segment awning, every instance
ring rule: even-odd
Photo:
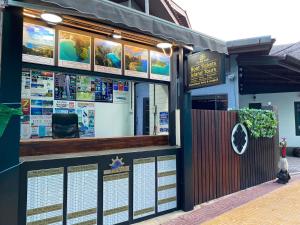
[[[164,39],[185,45],[193,45],[196,51],[205,50],[209,50],[227,54],[227,50],[226,43],[222,41],[209,36],[158,18],[118,4],[105,0],[29,0],[19,1],[9,0],[8,3],[10,5],[29,8],[46,10],[74,15],[75,11],[77,16],[79,16],[108,22],[138,30],[144,33],[152,35],[156,37]]]

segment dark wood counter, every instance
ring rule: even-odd
[[[63,139],[37,139],[25,140],[20,142],[20,156],[30,156],[47,155],[54,154],[77,153],[82,152],[101,151],[113,149],[115,150],[119,149],[134,148],[152,146],[163,146],[168,145],[168,136],[139,136],[131,137],[109,138],[85,138]]]

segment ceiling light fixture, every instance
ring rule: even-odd
[[[49,13],[42,13],[41,16],[41,18],[47,22],[52,23],[56,23],[54,24],[62,22],[62,17],[59,16],[55,14]]]
[[[158,48],[162,49],[163,52],[166,56],[171,57],[173,53],[172,45],[173,46],[171,43],[164,42],[160,42],[162,43],[158,43],[157,46]],[[169,54],[166,53],[166,49],[170,49],[170,50]]]
[[[37,18],[37,16],[29,13],[24,12],[23,15],[29,17],[33,18]]]
[[[112,35],[113,38],[117,39],[121,39],[122,37],[121,32],[118,32],[114,31],[114,33]]]

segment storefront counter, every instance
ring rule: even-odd
[[[106,150],[116,149],[137,148],[151,146],[164,146],[168,145],[168,136],[164,135],[159,136],[139,136],[131,137],[109,138],[84,138],[62,139],[40,139],[22,140],[20,143],[20,157],[27,156],[51,155],[54,154],[77,153],[83,154],[85,152],[101,151]]]

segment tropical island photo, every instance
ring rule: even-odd
[[[147,73],[148,69],[148,50],[142,48],[124,45],[125,63],[125,69],[128,70],[140,72]]]
[[[90,57],[91,41],[90,37],[78,34],[68,32],[64,31],[60,31],[59,34],[59,60],[63,60],[68,61],[90,64]]]
[[[122,44],[106,40],[96,39],[95,40],[95,65],[96,65],[121,69],[122,49]]]
[[[154,51],[151,51],[151,74],[154,74],[168,76],[170,75],[170,57],[165,55],[162,53]]]
[[[24,54],[43,57],[50,58],[54,58],[55,38],[55,33],[54,29],[49,28],[42,26],[28,23],[24,23],[23,34],[23,54]]]

